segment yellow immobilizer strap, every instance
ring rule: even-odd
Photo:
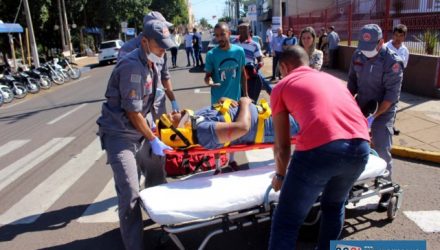
[[[261,99],[260,102],[259,107],[260,105],[261,109],[258,109],[259,113],[258,116],[257,131],[255,139],[255,143],[263,143],[264,135],[264,121],[270,117],[271,115],[271,109],[269,105],[265,99]]]
[[[221,104],[215,105],[213,106],[216,110],[222,114],[226,123],[231,123],[232,121],[231,117],[229,113],[230,106],[232,101],[231,99],[227,99]],[[224,147],[226,147],[230,145],[230,142],[226,142],[224,145]]]

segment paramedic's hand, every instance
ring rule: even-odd
[[[280,190],[282,186],[283,182],[284,181],[278,178],[274,175],[272,181],[272,187],[274,190],[276,192]]]
[[[153,152],[156,155],[160,156],[164,156],[165,155],[163,151],[166,150],[172,150],[172,148],[163,143],[158,137],[155,137],[153,140],[149,141]]]
[[[180,110],[179,106],[176,100],[172,100],[171,103],[173,113],[174,112],[179,112]]]

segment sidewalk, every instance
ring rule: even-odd
[[[423,160],[440,163],[440,100],[432,99],[413,95],[402,91],[395,125],[400,131],[399,135],[393,137],[393,147],[392,151],[393,155],[403,157]],[[264,57],[264,66],[261,72],[267,77],[272,76],[272,57]],[[345,84],[347,84],[347,72],[343,72],[338,70],[334,70],[324,69],[324,71],[337,77]]]
[[[89,57],[85,56],[83,57],[79,57],[75,59],[75,63],[78,64],[79,67],[91,67],[91,68],[99,64],[97,56]]]

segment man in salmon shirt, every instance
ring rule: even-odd
[[[321,203],[322,217],[318,245],[317,249],[329,249],[330,241],[338,239],[344,222],[344,205],[351,187],[363,171],[368,160],[370,149],[367,122],[353,97],[340,80],[326,73],[317,71],[309,67],[308,54],[300,46],[289,46],[280,57],[280,69],[284,78],[275,87],[271,95],[271,102],[275,136],[274,156],[276,164],[276,174],[273,178],[272,185],[275,191],[281,190],[279,202],[273,218],[269,245],[269,249],[295,249],[298,232],[314,202],[315,202],[322,191]],[[287,172],[291,150],[290,142],[289,115],[293,116],[299,125],[299,132],[296,137],[297,143]]]

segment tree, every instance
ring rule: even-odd
[[[199,22],[200,25],[205,28],[208,28],[210,25],[208,22],[206,18],[201,18]]]
[[[186,1],[187,0],[166,0],[168,1],[160,0],[152,0],[151,4],[149,7],[151,10],[158,11],[164,16],[166,20],[172,23],[176,26],[182,24],[187,24],[189,21],[188,7]]]
[[[232,20],[231,17],[227,16],[226,16],[219,18],[218,22],[219,21],[220,22],[224,22],[228,23]]]

